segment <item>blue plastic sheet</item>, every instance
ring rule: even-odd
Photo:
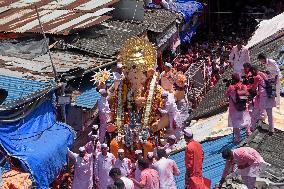
[[[180,39],[182,44],[188,44],[190,43],[193,36],[197,29],[200,24],[198,23],[196,24],[189,29],[189,31],[181,31],[179,35],[180,35]]]
[[[186,23],[189,23],[192,19],[192,18],[195,13],[202,12],[203,8],[203,7],[202,3],[196,1],[180,0],[176,2],[176,11],[182,14]],[[199,23],[198,22],[191,26],[189,30],[185,30],[180,32],[180,39],[182,44],[189,44],[193,35],[197,29],[199,25]]]
[[[48,188],[49,184],[54,181],[59,172],[66,163],[67,161],[67,148],[74,142],[75,134],[71,127],[62,123],[56,122],[56,118],[53,105],[51,100],[46,100],[30,114],[22,120],[13,123],[5,124],[0,124],[0,139],[1,145],[9,155],[19,159],[23,166],[32,176],[32,180],[38,189],[44,189]]]
[[[194,13],[201,12],[203,10],[203,6],[202,3],[195,1],[181,1],[181,0],[177,2],[176,5],[177,12],[181,13],[184,16],[185,22],[189,22],[191,19]]]

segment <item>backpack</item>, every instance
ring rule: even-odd
[[[236,102],[234,102],[235,106],[235,107],[237,110],[238,111],[244,111],[248,108],[247,107],[248,96],[246,95],[247,93],[248,92],[240,89],[237,89],[235,90],[236,94]]]
[[[274,78],[265,80],[265,86],[264,88],[266,91],[268,98],[273,98],[277,96],[276,91],[276,79],[272,79]]]

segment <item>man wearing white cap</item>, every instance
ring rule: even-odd
[[[166,151],[167,155],[169,156],[171,152],[175,150],[176,148],[176,141],[177,139],[175,135],[171,135],[167,137],[167,141],[166,145],[162,147],[160,146],[157,147],[159,148],[155,148],[154,153],[156,157],[157,155],[157,150],[161,149]]]
[[[170,120],[169,127],[171,129],[173,129],[173,125],[176,118],[178,114],[178,111],[175,101],[169,98],[169,92],[165,91],[163,91],[162,96],[162,98],[164,102],[164,106],[159,109],[160,112],[163,113],[167,113],[169,117],[169,122]]]
[[[99,92],[101,95],[100,99],[98,101],[99,118],[100,122],[99,133],[99,139],[100,143],[103,143],[105,141],[105,137],[107,129],[107,123],[109,118],[110,110],[109,104],[108,101],[108,94],[106,90],[104,89],[100,89]]]
[[[114,84],[114,90],[117,90],[119,85],[120,85],[121,81],[124,79],[123,66],[121,63],[118,63],[116,67],[116,72],[113,72]]]
[[[68,149],[68,156],[74,160],[75,162],[75,169],[74,178],[72,184],[72,189],[92,189],[93,187],[93,161],[92,154],[87,153],[85,147],[80,147],[79,150],[79,154],[77,154],[73,152]]]
[[[169,63],[165,63],[164,70],[161,74],[160,77],[161,85],[164,90],[171,92],[175,91],[174,90],[175,77],[173,73],[172,72],[172,65]]]
[[[124,155],[124,151],[123,149],[119,149],[118,152],[118,158],[115,163],[114,167],[119,168],[121,171],[122,176],[128,177],[129,175],[130,177],[132,166],[131,160],[125,157]]]
[[[101,152],[98,156],[96,163],[95,170],[95,174],[97,177],[96,179],[98,183],[98,189],[107,189],[107,186],[111,184],[112,184],[112,180],[109,175],[109,172],[113,167],[115,163],[115,158],[113,154],[108,152],[108,148],[107,144],[103,143],[101,146]]]
[[[211,181],[206,178],[203,177],[202,172],[202,165],[204,158],[204,153],[201,144],[193,139],[193,134],[191,130],[192,129],[187,128],[185,129],[184,130],[184,137],[187,144],[185,151],[185,164],[186,168],[185,183],[186,189],[209,189],[211,184]]]

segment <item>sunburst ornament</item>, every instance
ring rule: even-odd
[[[94,74],[96,75],[94,75],[92,80],[90,81],[95,81],[95,83],[103,83],[107,81],[110,77],[111,75],[110,71],[109,71],[105,69],[103,70],[99,69],[99,71]]]
[[[146,40],[142,38],[137,37],[133,37],[133,38],[128,39],[123,46],[120,52],[120,56],[122,64],[124,65],[125,69],[129,70],[132,69],[136,69],[140,71],[146,71],[151,68],[154,68],[155,65],[157,60],[157,53],[156,49],[153,44]]]

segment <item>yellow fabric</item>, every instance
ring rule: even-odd
[[[7,172],[2,175],[3,177],[3,189],[30,189],[32,186],[32,182],[29,178],[30,174],[29,173],[25,173],[19,172],[15,170],[10,170],[12,171]]]

